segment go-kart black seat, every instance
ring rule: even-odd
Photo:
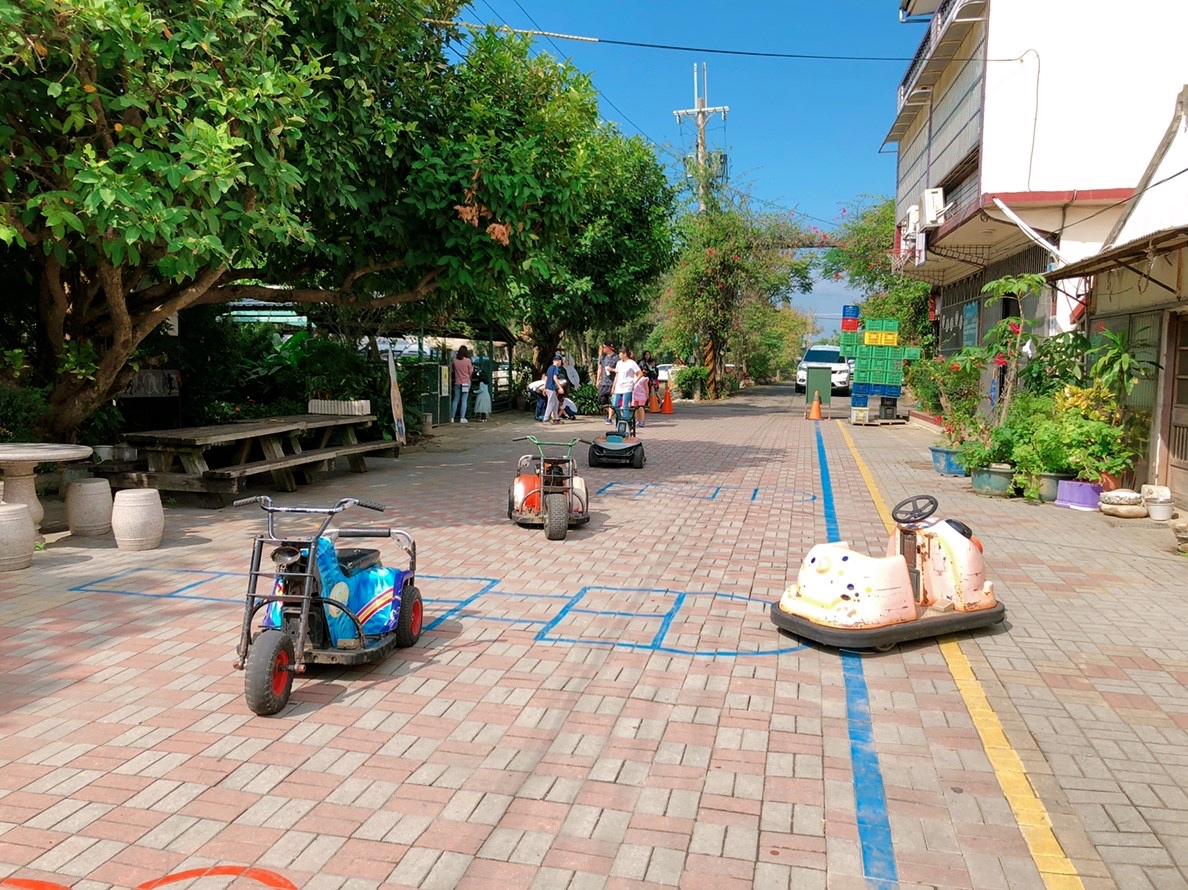
[[[337,550],[337,558],[343,573],[349,576],[361,570],[380,564],[382,555],[378,549],[364,548],[346,548]]]

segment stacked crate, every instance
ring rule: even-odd
[[[880,399],[877,417],[889,412],[893,418],[896,402],[902,395],[904,361],[920,359],[920,348],[900,346],[898,342],[898,319],[868,319],[863,326],[847,332],[843,327],[841,345],[844,356],[855,360],[851,391],[852,421],[863,422],[869,419],[870,398]],[[851,307],[843,307],[843,326],[846,321],[845,310]]]

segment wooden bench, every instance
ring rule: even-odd
[[[222,468],[205,470],[203,478],[214,479],[230,479],[246,477],[272,471],[325,463],[340,457],[347,457],[351,462],[352,472],[366,472],[366,465],[357,457],[361,454],[385,450],[390,451],[396,447],[393,442],[379,441],[329,447],[307,451],[303,451],[283,457],[252,461]]]

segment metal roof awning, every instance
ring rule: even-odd
[[[1077,277],[1083,277],[1118,268],[1132,268],[1133,264],[1153,254],[1168,253],[1188,246],[1188,224],[1151,233],[1122,245],[1104,250],[1096,254],[1047,273],[1047,279],[1053,281]]]

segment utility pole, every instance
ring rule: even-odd
[[[706,64],[701,64],[701,80],[699,84],[697,63],[693,64],[694,105],[694,109],[676,110],[674,114],[679,122],[687,115],[695,119],[697,130],[696,160],[699,178],[699,210],[703,212],[706,208],[705,199],[705,184],[707,157],[705,133],[707,122],[714,113],[721,113],[724,121],[729,110],[728,106],[707,107],[708,86]]]

